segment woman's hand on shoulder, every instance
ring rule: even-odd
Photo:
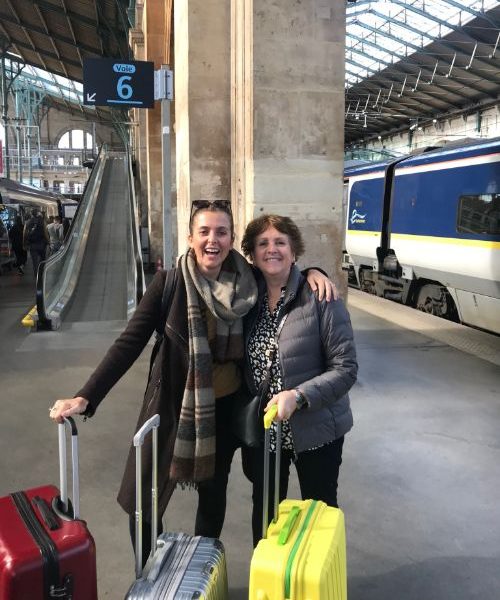
[[[275,420],[278,421],[289,420],[297,408],[297,403],[295,391],[285,390],[273,396],[273,398],[269,401],[264,410],[267,412],[272,405],[277,404],[278,410]]]
[[[338,291],[333,281],[331,280],[325,275],[318,270],[313,268],[308,270],[307,275],[307,281],[312,290],[317,296],[318,300],[323,300],[323,298],[329,303],[332,299],[337,300],[339,296]]]
[[[80,414],[84,413],[88,405],[88,400],[82,397],[78,397],[70,399],[58,399],[49,410],[49,417],[57,423],[62,423],[64,417],[68,417],[76,414]]]

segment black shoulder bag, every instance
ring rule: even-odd
[[[151,353],[148,380],[150,379],[153,365],[163,343],[166,323],[177,281],[177,268],[173,268],[168,271],[166,277],[162,297],[160,318],[155,331],[155,342]]]
[[[249,392],[245,383],[243,383],[238,392],[235,399],[232,417],[232,430],[235,436],[245,445],[251,447],[257,447],[262,445],[264,433],[263,423],[264,407],[270,385],[271,372],[271,368],[278,346],[278,339],[288,314],[285,314],[278,325],[272,348],[267,362],[265,375],[259,386],[258,392],[255,396],[251,397]]]

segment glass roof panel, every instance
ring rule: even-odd
[[[498,4],[498,0],[358,0],[358,2],[348,2],[346,8],[346,61],[353,60],[367,68],[357,67],[348,62],[346,72],[346,89],[371,72],[384,69],[388,63],[397,62],[398,58],[410,54],[452,31],[454,27],[460,27],[474,18],[476,13],[486,12]]]
[[[49,95],[77,104],[83,104],[83,84],[75,82],[58,75],[53,74],[33,66],[21,63],[23,67],[18,77],[19,82],[24,81],[30,85],[42,89]],[[7,68],[11,69],[11,62],[6,58]]]

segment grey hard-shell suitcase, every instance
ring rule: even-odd
[[[157,459],[159,415],[153,415],[136,434],[133,441],[136,451],[136,579],[126,595],[126,600],[191,600],[195,598],[202,600],[226,600],[228,595],[227,571],[223,543],[216,539],[189,535],[182,533],[166,533],[156,536],[158,515],[157,500]],[[141,449],[145,436],[152,430],[153,440],[152,449],[153,455],[152,508],[152,551],[143,571],[142,566],[142,499],[140,491],[141,474]]]

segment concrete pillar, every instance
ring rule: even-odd
[[[153,262],[159,257],[163,257],[162,241],[163,237],[162,222],[162,171],[161,148],[161,117],[159,103],[155,103],[155,107],[146,111],[146,141],[147,163],[147,183],[149,208],[148,213],[148,223],[150,243],[150,257]],[[164,60],[165,50],[165,44],[163,27],[164,23],[164,2],[146,1],[143,8],[143,27],[145,46],[145,60],[154,62],[155,69],[159,68]]]
[[[344,68],[345,12],[344,0],[275,0],[271,3],[265,0],[231,0],[231,99],[232,189],[239,234],[248,220],[266,211],[291,216],[301,228],[306,244],[306,257],[300,262],[322,266],[339,282],[344,281],[340,267],[341,248],[343,235],[342,198],[344,103]]]
[[[178,254],[185,252],[191,202],[196,199],[229,199],[231,190],[230,177],[231,166],[230,103],[230,0],[174,0],[175,107],[176,163],[177,193]]]

